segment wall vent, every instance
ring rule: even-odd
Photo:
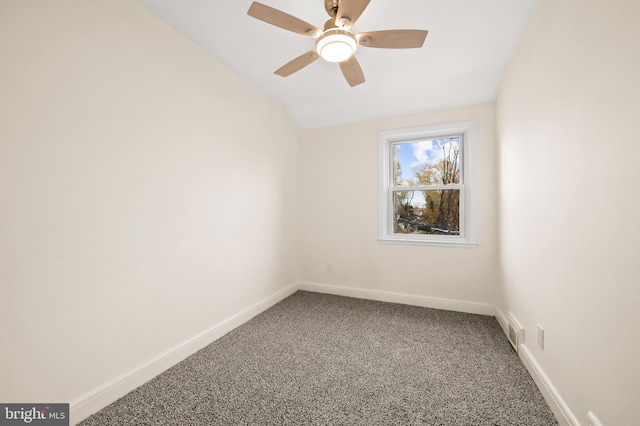
[[[512,312],[509,311],[507,321],[507,336],[509,341],[517,353],[520,344],[524,343],[524,327],[520,323],[515,317]]]

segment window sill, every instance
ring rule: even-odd
[[[378,238],[378,242],[384,244],[414,245],[419,246],[448,247],[471,248],[475,248],[479,246],[478,242],[473,242],[462,240],[437,240],[435,239],[431,240],[417,239],[390,237],[383,238]]]

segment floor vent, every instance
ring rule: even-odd
[[[508,312],[508,331],[507,336],[509,341],[517,353],[520,344],[524,342],[524,327],[520,323],[515,317],[512,312]]]

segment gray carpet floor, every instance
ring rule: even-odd
[[[81,426],[134,425],[424,425],[438,426],[557,425],[556,420],[496,321],[490,317],[299,291],[281,302],[82,422]]]

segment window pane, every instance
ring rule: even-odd
[[[458,184],[462,182],[461,175],[461,141],[459,136],[447,138],[396,143],[391,144],[392,152],[393,186],[439,185],[444,184]]]
[[[394,191],[394,234],[421,234],[460,235],[460,190],[456,189],[446,190],[414,191]]]

